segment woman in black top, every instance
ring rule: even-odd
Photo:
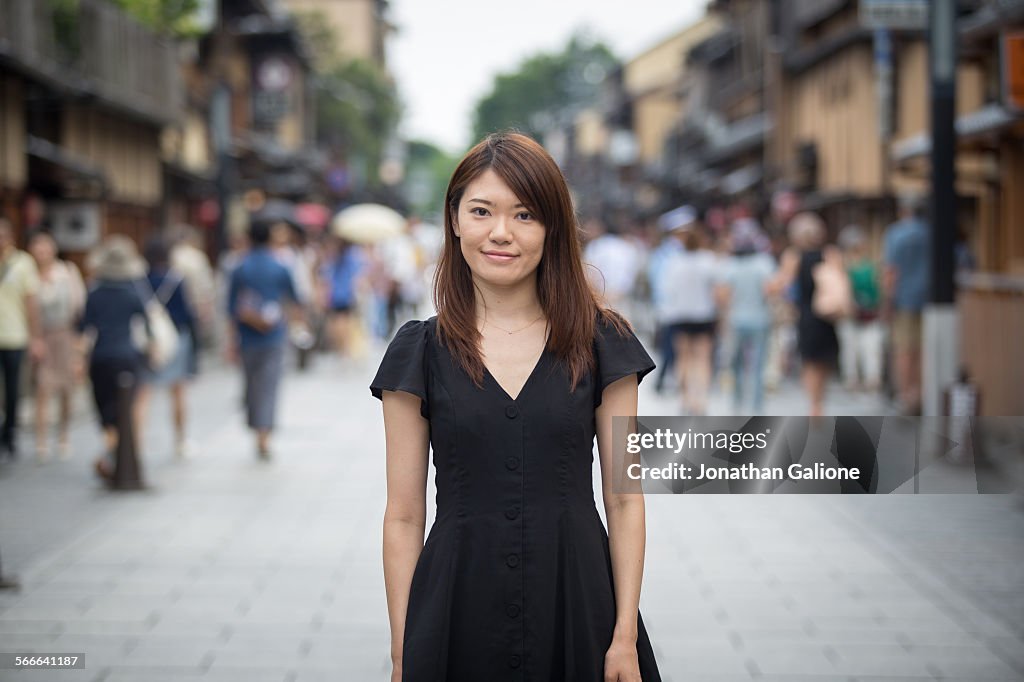
[[[88,266],[95,283],[89,290],[83,314],[79,321],[78,328],[80,332],[88,332],[93,337],[89,365],[89,374],[96,406],[105,439],[105,455],[112,455],[117,443],[119,379],[126,375],[131,378],[132,401],[138,376],[143,367],[144,358],[133,342],[132,333],[133,320],[138,320],[149,332],[143,303],[138,291],[136,281],[145,275],[145,265],[132,241],[123,235],[115,235],[108,238],[89,258]],[[112,475],[112,464],[106,456],[101,456],[95,463],[97,473],[108,480]]]
[[[435,279],[436,318],[405,323],[389,346],[370,391],[384,402],[388,492],[384,529],[384,567],[392,634],[393,681],[416,682],[583,681],[658,682],[660,676],[638,607],[643,566],[645,529],[643,496],[611,485],[622,459],[613,460],[612,416],[636,414],[638,381],[655,366],[622,317],[602,306],[587,284],[570,196],[558,166],[536,142],[519,134],[495,134],[474,147],[455,170],[446,195],[445,240]],[[437,516],[424,545],[426,479],[430,447],[437,471]],[[592,485],[593,442],[597,437],[610,538],[597,512]]]
[[[797,344],[801,362],[801,379],[810,402],[808,416],[820,416],[823,412],[824,395],[829,376],[837,362],[839,348],[837,334],[833,323],[815,314],[812,305],[815,286],[813,273],[815,268],[825,257],[828,250],[834,248],[825,246],[827,234],[824,222],[817,214],[806,212],[795,215],[789,225],[790,248],[783,253],[778,274],[768,288],[775,293],[796,282],[796,304],[798,312],[797,333]]]

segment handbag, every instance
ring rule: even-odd
[[[816,264],[812,270],[814,289],[811,302],[811,308],[814,315],[830,322],[835,322],[852,315],[854,310],[854,301],[850,279],[837,252],[827,249],[823,255],[822,261]]]
[[[133,331],[133,341],[138,349],[143,352],[151,369],[158,371],[167,366],[177,354],[180,341],[178,331],[166,309],[162,294],[169,282],[174,286],[169,290],[171,295],[181,280],[168,275],[155,292],[150,288],[149,297],[142,295],[146,292],[139,292],[145,302],[144,308],[149,330],[148,340],[142,341],[137,331]]]

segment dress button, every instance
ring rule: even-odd
[[[518,616],[520,612],[520,607],[515,604],[509,604],[506,608],[506,612],[509,617],[514,618]]]
[[[509,666],[512,668],[519,668],[521,664],[521,658],[518,654],[514,654],[509,657]]]
[[[514,470],[518,468],[519,464],[519,458],[510,456],[506,460],[505,464],[507,469]]]
[[[517,408],[513,405],[509,405],[505,410],[505,414],[509,419],[513,419],[517,417],[519,413]]]
[[[506,509],[505,513],[506,519],[513,520],[517,518],[519,514],[519,509],[516,507],[510,507]]]
[[[513,553],[508,555],[506,559],[506,563],[508,567],[513,568],[517,567],[519,564],[519,559],[518,555]]]

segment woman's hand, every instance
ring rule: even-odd
[[[641,682],[638,657],[635,641],[614,639],[605,656],[605,663],[604,682]]]

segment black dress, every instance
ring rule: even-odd
[[[403,682],[601,682],[605,656],[612,637],[616,613],[607,533],[596,510],[592,478],[596,409],[604,387],[634,372],[639,380],[656,366],[634,335],[620,336],[610,326],[600,323],[594,344],[597,369],[570,391],[569,373],[546,348],[515,401],[487,371],[480,389],[436,337],[436,318],[406,323],[394,336],[370,389],[380,399],[383,390],[403,390],[421,398],[421,412],[428,420],[436,474],[437,514],[415,568],[407,611],[403,656]],[[657,682],[661,679],[646,630],[638,614],[638,654],[643,682]]]
[[[797,343],[801,360],[829,364],[835,364],[838,356],[838,339],[834,325],[830,322],[814,314],[812,304],[814,293],[814,284],[813,271],[815,266],[822,261],[823,255],[821,250],[801,252],[797,281],[798,308]]]

